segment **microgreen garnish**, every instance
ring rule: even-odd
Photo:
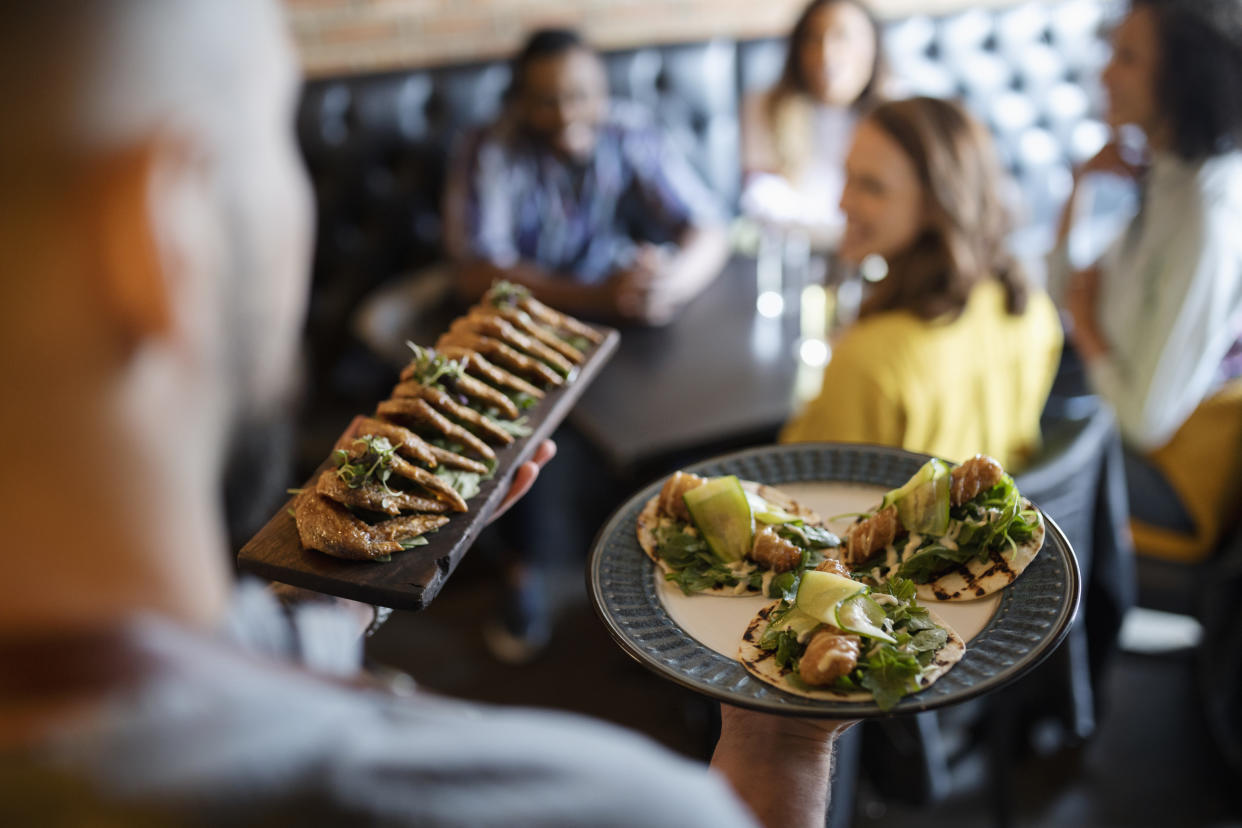
[[[497,307],[515,306],[530,295],[529,288],[503,280],[496,280],[488,292],[487,300]]]
[[[354,440],[352,445],[364,449],[356,459],[350,460],[351,452],[345,449],[338,449],[333,452],[333,459],[337,466],[337,475],[350,488],[358,488],[373,479],[391,493],[387,483],[392,471],[391,466],[395,448],[385,436],[365,435]]]
[[[446,377],[452,379],[461,377],[464,373],[464,368],[461,363],[438,354],[434,349],[423,348],[407,340],[407,345],[412,351],[411,365],[414,369],[413,378],[421,385],[428,387],[436,386],[439,381]]]

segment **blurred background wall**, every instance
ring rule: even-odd
[[[564,25],[580,29],[598,47],[607,51],[648,45],[697,41],[717,37],[744,40],[784,35],[806,0],[285,0],[305,70],[310,77],[475,61],[506,56],[520,44],[526,32],[539,26]],[[870,4],[880,17],[890,19],[913,14],[940,15],[967,8],[1014,6],[1014,0],[871,0]]]

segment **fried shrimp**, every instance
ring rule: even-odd
[[[964,462],[952,470],[950,488],[950,503],[955,506],[968,502],[980,493],[996,485],[1004,475],[1004,470],[1000,463],[991,457],[980,454]]]
[[[768,525],[755,532],[752,548],[748,556],[760,566],[778,573],[790,571],[801,565],[802,553],[798,547],[780,536]]]
[[[668,478],[661,490],[659,497],[659,511],[668,516],[687,522],[691,522],[691,516],[684,502],[685,493],[706,483],[707,479],[693,474],[677,471]]]
[[[846,566],[841,562],[832,558],[827,558],[814,567],[818,571],[828,572],[843,577],[850,577],[850,573]]]
[[[846,562],[852,565],[860,564],[894,541],[903,530],[898,519],[896,507],[891,505],[878,512],[873,516],[852,525],[847,532],[847,547]]]
[[[855,635],[847,635],[837,628],[829,626],[815,633],[808,643],[799,665],[799,673],[802,680],[809,685],[820,686],[830,684],[840,677],[848,674],[856,667],[861,650],[860,638]]]

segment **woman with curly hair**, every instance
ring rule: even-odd
[[[1039,445],[1039,419],[1060,357],[1061,329],[1051,300],[1030,284],[1004,245],[1009,225],[1000,195],[1001,172],[987,132],[956,103],[930,98],[915,98],[879,105],[860,122],[845,165],[846,179],[841,204],[847,223],[838,254],[849,263],[877,255],[887,262],[888,272],[863,303],[859,320],[834,344],[819,396],[787,425],[781,437],[787,441],[839,440],[899,446],[959,461],[983,451],[1010,467],[1020,466]]]
[[[1058,246],[1050,261],[1050,279],[1072,321],[1070,340],[1085,365],[1089,385],[1115,410],[1127,450],[1126,464],[1136,544],[1139,550],[1170,559],[1191,560],[1207,556],[1242,505],[1242,365],[1237,361],[1242,312],[1242,0],[1135,0],[1115,32],[1114,53],[1102,76],[1112,126],[1136,126],[1146,138],[1146,160],[1134,161],[1112,142],[1078,172],[1074,194],[1083,178],[1099,172],[1122,176],[1139,184],[1142,208],[1097,264],[1080,272],[1070,272],[1065,243],[1076,216],[1076,198],[1072,195],[1061,222]]]

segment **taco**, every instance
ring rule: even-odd
[[[818,569],[804,574],[794,599],[783,599],[763,608],[747,627],[739,648],[738,658],[752,676],[792,694],[825,701],[874,702],[885,712],[906,696],[926,688],[964,657],[965,641],[932,611],[918,604],[914,583],[896,577],[875,590],[851,578],[840,564],[830,561]]]
[[[798,574],[839,551],[840,539],[822,526],[820,517],[775,488],[732,476],[706,478],[678,471],[669,477],[659,493],[648,501],[637,519],[637,537],[644,551],[664,573],[666,579],[678,585],[686,595],[698,593],[725,596],[766,595],[781,597],[797,586]]]
[[[855,574],[877,585],[897,576],[915,582],[920,598],[947,601],[969,600],[990,595],[1014,582],[1042,548],[1045,530],[1042,514],[1019,493],[1013,480],[996,460],[979,454],[954,468],[939,460],[930,460],[905,485],[886,494],[877,510],[860,517],[845,533],[845,559]]]

